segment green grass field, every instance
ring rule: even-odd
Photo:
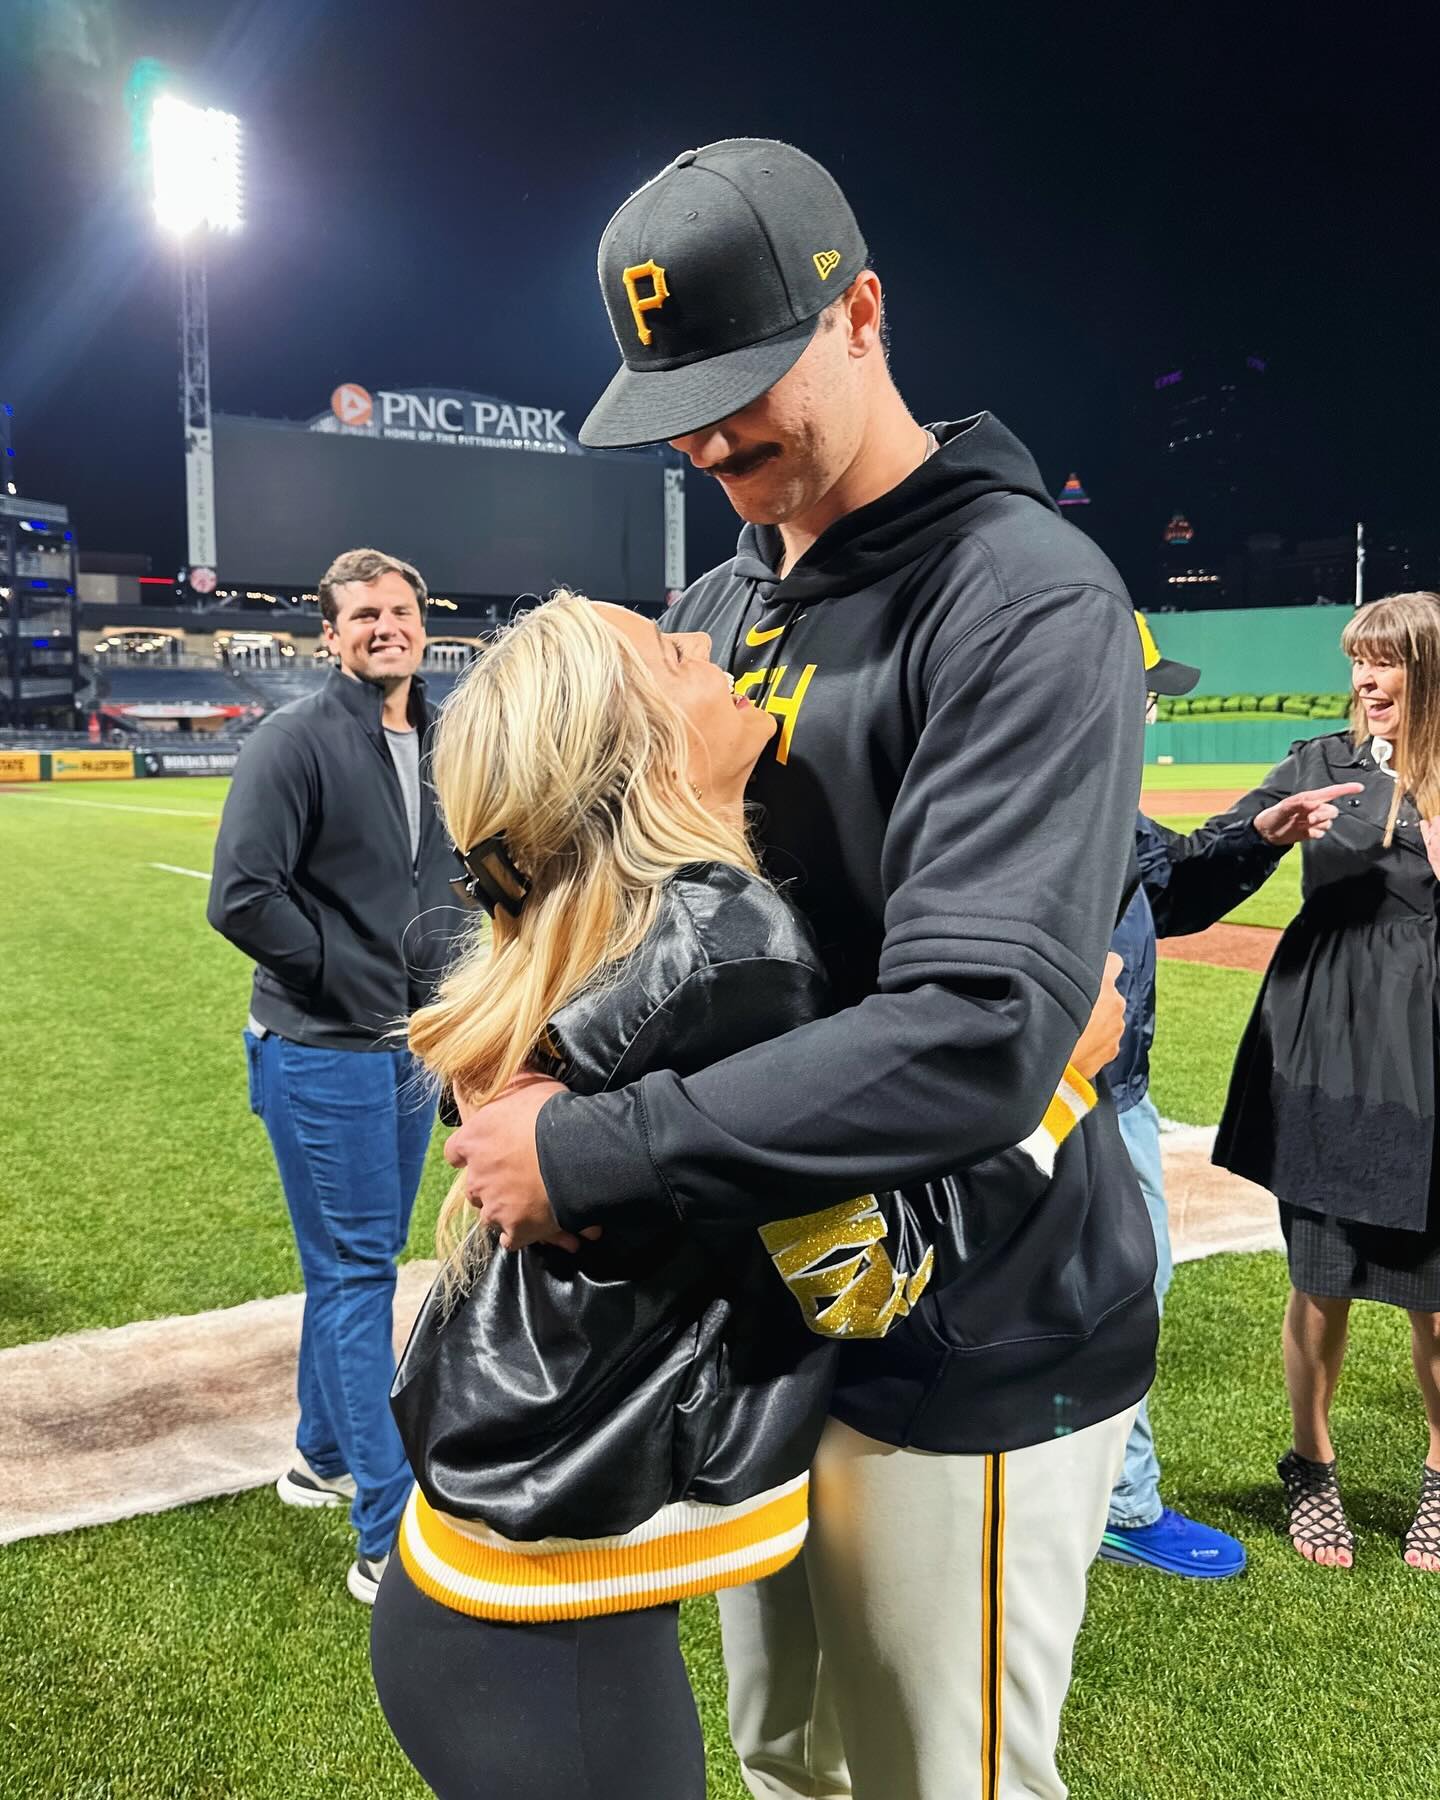
[[[206,871],[225,784],[198,780],[0,794],[0,833],[10,926],[0,1034],[6,1129],[0,1148],[0,1214],[8,1223],[0,1282],[0,1343],[226,1304],[298,1287],[298,1270],[265,1133],[247,1111],[240,1037],[249,978],[243,961],[204,926],[204,882],[151,865]],[[1281,1258],[1261,1255],[1182,1267],[1172,1292],[1154,1412],[1171,1501],[1242,1535],[1252,1555],[1247,1577],[1214,1588],[1098,1566],[1065,1724],[1062,1762],[1078,1800],[1422,1799],[1440,1782],[1440,1737],[1428,1722],[1440,1588],[1403,1568],[1396,1543],[1412,1502],[1424,1441],[1398,1313],[1362,1308],[1337,1414],[1359,1542],[1359,1567],[1348,1576],[1310,1570],[1283,1544],[1273,1462],[1286,1436],[1276,1328],[1286,1286]],[[369,1691],[364,1615],[341,1586],[352,1543],[342,1518],[285,1512],[267,1491],[0,1550],[0,1659],[7,1697],[0,1746],[0,1800],[327,1800],[340,1791],[381,1799],[424,1793],[389,1739]],[[1163,1113],[1194,1124],[1214,1122],[1257,977],[1173,962],[1162,965],[1154,1092]],[[724,1730],[723,1683],[713,1602],[685,1609],[686,1648],[710,1749],[713,1800],[744,1800]],[[432,1157],[411,1243],[423,1253],[446,1173]],[[1247,785],[1255,771],[1172,770],[1168,789]]]
[[[1143,775],[1143,789],[1147,794],[1154,793],[1212,790],[1232,790],[1238,794],[1256,786],[1269,770],[1265,765],[1249,764],[1181,764],[1165,765],[1146,763]]]
[[[200,1310],[299,1289],[300,1271],[264,1127],[246,1109],[242,1032],[249,995],[249,964],[205,925],[206,884],[173,868],[207,872],[226,782],[193,778],[0,795],[10,951],[8,977],[0,989],[0,1086],[7,1098],[2,1186],[12,1235],[0,1276],[0,1344],[21,1343],[65,1331]],[[416,1210],[412,1249],[425,1254],[448,1172],[433,1156]]]

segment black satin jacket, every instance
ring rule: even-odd
[[[464,1299],[446,1318],[438,1282],[413,1330],[391,1393],[393,1412],[422,1492],[439,1511],[483,1522],[513,1540],[606,1536],[631,1530],[671,1500],[738,1503],[802,1473],[810,1463],[828,1407],[837,1345],[812,1331],[776,1264],[812,1270],[822,1251],[801,1229],[682,1228],[678,1215],[658,1228],[611,1229],[576,1255],[548,1247],[493,1255]],[[604,982],[560,1011],[550,1025],[558,1075],[579,1093],[598,1093],[662,1068],[688,1074],[829,1011],[828,985],[805,925],[773,888],[735,868],[707,866],[683,872],[666,886],[657,922],[638,949]],[[888,1298],[869,1322],[878,1330],[904,1311],[924,1248],[898,1227],[887,1234]],[[829,1216],[828,1245],[858,1241],[878,1205],[869,1195]]]

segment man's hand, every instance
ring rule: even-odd
[[[1266,843],[1274,847],[1289,847],[1305,841],[1313,841],[1323,838],[1338,813],[1334,800],[1364,792],[1362,783],[1348,783],[1305,792],[1287,798],[1257,815],[1253,822],[1256,831]]]
[[[451,1167],[464,1170],[467,1197],[485,1223],[498,1231],[501,1248],[516,1250],[541,1241],[576,1252],[580,1239],[560,1229],[552,1211],[541,1174],[535,1139],[537,1115],[555,1094],[567,1092],[562,1084],[534,1074],[517,1077],[494,1101],[474,1111],[462,1105],[463,1125],[445,1142],[444,1155]]]
[[[1118,1055],[1123,1035],[1126,1012],[1125,1002],[1117,987],[1118,976],[1123,966],[1121,957],[1111,950],[1107,955],[1101,990],[1085,1030],[1070,1059],[1073,1066],[1089,1081]]]

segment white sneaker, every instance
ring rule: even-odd
[[[285,1504],[306,1509],[342,1506],[354,1499],[356,1491],[353,1479],[349,1474],[328,1479],[317,1475],[302,1460],[283,1474],[275,1484],[278,1497]]]
[[[389,1560],[388,1555],[373,1560],[360,1554],[347,1572],[346,1584],[351,1595],[364,1604],[374,1605],[377,1591]]]

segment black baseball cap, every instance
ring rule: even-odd
[[[866,266],[866,247],[849,205],[828,171],[803,152],[774,140],[737,137],[685,152],[621,206],[602,235],[598,261],[600,285],[624,364],[579,430],[581,444],[599,448],[633,447],[679,437],[721,420],[759,398],[796,363],[815,333],[820,315]]]
[[[1182,696],[1190,693],[1200,681],[1201,672],[1198,668],[1164,658],[1161,654],[1145,615],[1137,611],[1135,615],[1141,639],[1145,666],[1147,690],[1151,693],[1164,696]]]

